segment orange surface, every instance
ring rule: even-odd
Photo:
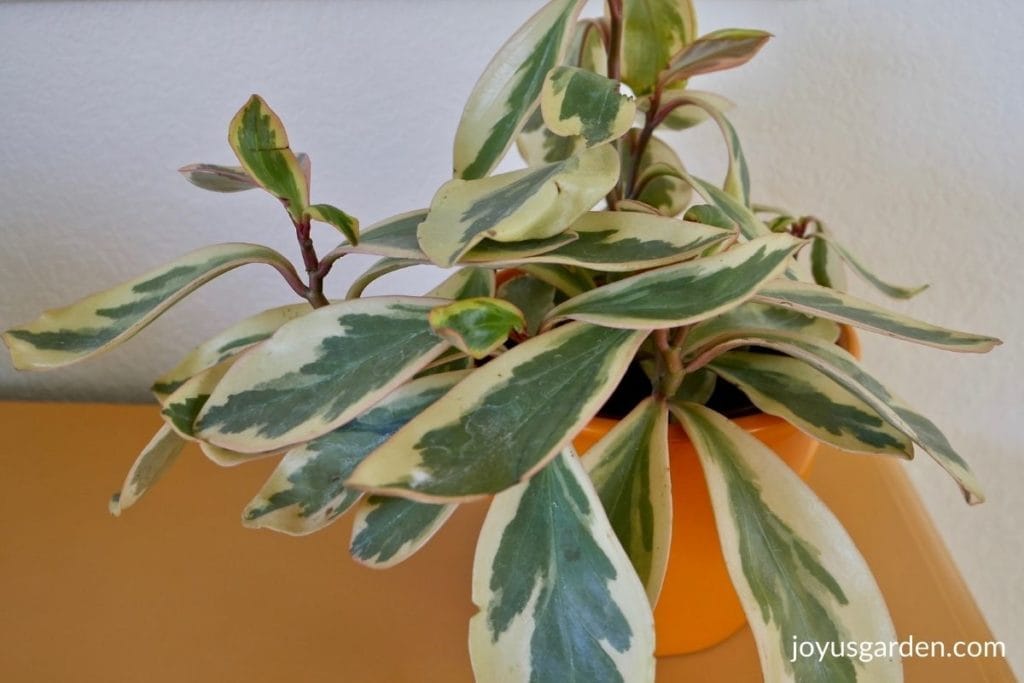
[[[240,511],[274,468],[273,458],[230,470],[217,468],[190,447],[161,483],[120,519],[106,512],[108,496],[118,488],[135,455],[161,423],[155,406],[0,403],[0,429],[7,440],[0,459],[6,485],[0,508],[0,681],[14,683],[235,683],[472,683],[466,643],[473,545],[486,505],[464,505],[430,545],[404,564],[384,572],[363,568],[347,558],[349,520],[303,539],[241,528]],[[843,454],[821,448],[810,478],[811,484],[849,530],[873,570],[890,607],[900,637],[944,641],[991,639],[987,628],[903,473],[903,462]],[[658,683],[747,683],[761,680],[752,639],[746,626],[723,643],[698,653],[658,660]],[[907,683],[1003,683],[1014,679],[1002,659],[913,659],[905,661]]]

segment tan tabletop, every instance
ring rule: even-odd
[[[5,489],[0,502],[0,681],[12,683],[57,682],[318,683],[467,683],[472,680],[466,644],[473,542],[486,506],[465,505],[424,551],[391,571],[366,570],[347,558],[349,523],[344,520],[315,535],[299,539],[240,527],[240,512],[274,467],[271,459],[228,470],[217,468],[191,447],[159,485],[119,520],[107,514],[107,500],[121,483],[136,454],[160,424],[155,406],[136,406],[0,403],[0,427],[7,443],[0,457]],[[820,456],[811,482],[852,534],[875,573],[891,609],[900,637],[947,642],[993,639],[897,461],[824,451]],[[658,683],[682,681],[744,682],[761,680],[752,640],[746,628],[721,645],[698,654],[659,661]],[[1002,682],[1015,680],[1003,659],[906,659],[906,681],[948,683]]]

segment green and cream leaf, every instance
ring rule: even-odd
[[[772,682],[831,683],[866,681],[885,683],[903,681],[900,658],[875,658],[865,663],[856,656],[792,657],[793,642],[893,642],[898,640],[879,588],[851,538],[831,512],[795,473],[761,442],[725,418],[702,406],[687,404],[672,407],[673,414],[682,423],[699,456],[709,490],[726,565],[754,634],[764,679]]]
[[[666,572],[671,541],[672,505],[668,450],[668,415],[665,403],[648,397],[583,455],[582,463],[588,472],[611,525],[645,588],[650,604],[656,606]]]
[[[249,176],[270,193],[280,199],[295,221],[301,221],[309,203],[309,186],[303,169],[297,157],[290,148],[288,138],[282,122],[261,97],[254,94],[232,119],[229,129],[228,140],[244,170]]]
[[[196,440],[195,422],[200,412],[219,383],[235,362],[237,357],[229,358],[197,373],[184,382],[168,396],[163,405],[161,414],[165,421],[182,437],[188,440]]]
[[[655,329],[675,327],[695,323],[723,313],[751,298],[765,283],[781,274],[803,242],[787,235],[772,235],[739,245],[717,255],[653,270],[615,282],[577,296],[557,306],[548,316],[548,324],[567,318],[623,329]]]
[[[583,152],[563,161],[476,180],[455,179],[443,185],[434,198],[426,220],[419,225],[417,232],[420,248],[438,266],[449,267],[484,238],[504,242],[552,237],[564,231],[572,222],[602,199],[618,180],[619,168],[618,157],[611,145],[604,145]]]
[[[362,296],[367,287],[379,279],[393,272],[418,265],[422,265],[423,261],[402,258],[384,257],[374,263],[354,280],[346,294],[346,299],[354,299]]]
[[[635,199],[656,209],[665,216],[677,216],[686,209],[692,198],[692,190],[686,179],[684,165],[676,152],[658,136],[652,136],[638,164],[634,160],[639,141],[639,130],[633,129],[625,136],[620,144],[621,167],[630,173],[635,166],[637,170],[637,179],[648,177],[642,186],[638,185]],[[661,169],[657,177],[651,177],[647,171],[653,168]],[[674,169],[672,173],[663,172],[665,168]]]
[[[161,479],[178,458],[186,442],[167,425],[163,425],[140,453],[130,469],[119,493],[114,494],[109,503],[109,511],[115,516],[119,516],[125,510],[133,505],[151,488]]]
[[[442,299],[460,300],[479,297],[491,297],[495,295],[496,287],[496,276],[492,270],[475,267],[463,267],[447,278],[426,294],[426,296]]]
[[[686,46],[672,57],[668,74],[662,79],[665,84],[686,80],[693,76],[734,68],[742,65],[754,57],[772,36],[768,33],[759,30],[730,28],[713,32],[699,38]]]
[[[464,179],[478,179],[488,175],[499,162],[537,104],[546,74],[561,62],[578,14],[585,2],[581,0],[550,0],[541,10],[527,21],[500,49],[476,84],[468,100],[456,133],[454,148],[454,177]]]
[[[733,236],[735,232],[664,216],[624,212],[596,211],[585,214],[569,227],[578,238],[566,244],[540,254],[506,262],[509,266],[525,263],[549,263],[583,267],[608,272],[623,272],[644,270],[672,264],[695,257],[705,250]]]
[[[393,216],[374,224],[362,231],[358,244],[343,243],[337,247],[336,252],[364,254],[421,261],[425,263],[430,261],[420,248],[417,239],[417,228],[427,217],[427,209],[422,209]]]
[[[880,417],[876,410],[838,383],[802,361],[782,356],[733,351],[716,358],[708,367],[729,382],[739,387],[761,411],[784,419],[818,440],[847,451],[893,455],[909,458],[913,456],[913,445],[907,437]]]
[[[288,452],[243,513],[243,524],[255,528],[268,528],[293,535],[305,535],[323,528],[349,509],[361,497],[361,492],[345,487],[344,482],[359,463],[413,417],[439,398],[467,373],[461,372],[435,375],[412,381],[393,392],[371,410],[341,427]]]
[[[223,378],[203,408],[196,423],[198,438],[237,452],[264,452],[315,439],[361,414],[440,355],[448,345],[432,331],[427,318],[430,309],[447,302],[434,298],[380,297],[353,300],[326,306],[281,327],[274,335],[242,356]]]
[[[619,138],[632,127],[637,112],[636,97],[627,85],[586,70],[569,66],[555,67],[546,77],[541,97],[541,109],[545,126],[555,134],[566,137],[581,137],[587,147],[593,147]]]
[[[609,329],[574,322],[533,338],[504,353],[477,370],[434,405],[423,412],[362,463],[349,482],[352,486],[433,503],[480,497],[502,491],[533,475],[552,459],[597,412],[622,377],[647,332]]]
[[[644,94],[653,89],[662,71],[668,66],[673,55],[693,40],[696,34],[696,18],[691,0],[622,0],[622,24],[623,28],[621,62],[623,78],[637,93]]]
[[[909,299],[929,288],[928,284],[910,287],[891,284],[878,277],[847,249],[837,241],[828,236],[820,235],[815,236],[815,244],[824,244],[827,249],[834,250],[838,256],[850,266],[860,277],[880,291],[890,297],[900,299]]]
[[[486,357],[503,345],[513,331],[524,332],[526,323],[522,312],[514,305],[501,299],[486,297],[478,297],[465,299],[441,306],[432,310],[429,315],[429,322],[436,333],[454,346],[476,360]]]
[[[840,329],[837,323],[826,319],[818,318],[796,311],[754,302],[747,302],[727,312],[698,324],[691,329],[682,348],[684,357],[696,352],[700,349],[713,345],[732,337],[766,332],[778,335],[810,337],[830,343],[836,342],[840,335]]]
[[[671,130],[686,130],[697,126],[711,118],[708,109],[694,104],[681,104],[673,108],[663,121],[662,125]],[[720,112],[726,112],[734,108],[735,104],[730,100],[718,94],[690,89],[682,88],[668,88],[662,96],[662,102],[670,102],[684,96],[696,96],[712,106],[716,110]]]
[[[198,163],[188,165],[179,169],[179,173],[192,184],[204,190],[223,193],[233,193],[258,188],[259,184],[254,181],[242,167]]]
[[[760,346],[778,351],[802,360],[823,373],[869,405],[887,422],[927,451],[936,461],[957,482],[968,504],[976,504],[984,501],[984,495],[980,485],[965,460],[961,457],[934,423],[908,406],[879,381],[865,371],[853,356],[838,346],[808,338],[798,338],[761,333],[747,336],[739,335],[704,352],[689,366],[695,368],[725,352],[749,346]]]
[[[770,305],[786,307],[812,315],[821,317],[882,334],[940,348],[962,352],[984,353],[1001,344],[1000,340],[990,337],[938,327],[879,307],[850,295],[817,285],[781,279],[770,283],[758,292],[756,300]]]
[[[532,336],[536,335],[545,316],[554,307],[555,287],[529,274],[522,274],[506,281],[499,286],[496,295],[516,306],[523,313],[526,323],[526,336]]]
[[[246,243],[228,243],[201,248],[130,281],[87,297],[70,306],[45,312],[32,323],[4,332],[3,339],[10,350],[14,366],[18,369],[48,369],[68,365],[96,355],[132,337],[170,307],[202,285],[220,275],[240,266],[252,263],[267,263],[279,269],[294,272],[291,265],[285,257],[270,248]]]
[[[359,242],[359,221],[342,210],[327,204],[318,204],[307,207],[306,212],[311,219],[317,221],[329,224],[341,232],[350,243],[355,244]]]
[[[392,567],[404,561],[423,547],[445,523],[456,509],[457,504],[432,504],[385,496],[368,496],[361,501],[356,509],[350,545],[350,553],[355,560],[371,568],[384,569]]]
[[[470,652],[476,680],[509,683],[564,683],[568,681],[614,683],[653,683],[655,674],[653,617],[643,588],[603,513],[601,502],[571,448],[565,450],[531,480],[497,495],[491,504],[478,541],[473,570],[473,601],[480,611],[470,620]]]
[[[309,304],[303,303],[283,306],[267,310],[245,319],[233,325],[196,347],[172,369],[159,377],[152,386],[151,390],[160,402],[164,403],[167,397],[190,377],[231,357],[266,339],[285,323],[304,315],[312,310]]]

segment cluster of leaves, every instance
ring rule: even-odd
[[[282,122],[259,96],[249,100],[230,124],[229,140],[241,166],[193,165],[181,170],[193,184],[222,193],[261,188],[281,200],[298,237],[306,279],[280,254],[256,244],[223,244],[201,249],[120,286],[51,312],[3,336],[19,369],[55,368],[86,359],[127,339],[195,288],[238,265],[271,264],[305,302],[266,311],[238,323],[197,348],[152,386],[167,423],[144,449],[110,507],[118,515],[154,485],[190,440],[225,467],[284,453],[276,470],[243,513],[246,525],[302,535],[321,529],[354,506],[351,555],[370,566],[389,567],[417,551],[464,500],[493,497],[475,558],[473,598],[480,610],[470,623],[472,664],[480,681],[651,681],[654,675],[652,610],[664,578],[672,518],[667,440],[670,419],[680,423],[696,446],[707,480],[729,569],[753,628],[766,677],[775,681],[900,680],[899,661],[788,661],[790,640],[894,640],[893,628],[876,585],[848,536],[810,490],[760,443],[705,405],[718,380],[734,384],[760,409],[848,452],[911,456],[915,442],[953,476],[971,503],[983,497],[968,467],[932,422],[903,403],[836,342],[842,324],[955,351],[987,352],[998,340],[937,327],[882,309],[842,292],[843,262],[891,296],[908,297],[920,291],[882,283],[835,240],[819,221],[752,204],[749,169],[723,97],[690,89],[688,79],[748,62],[770,37],[761,31],[729,29],[699,36],[690,0],[609,0],[603,17],[579,19],[584,0],[551,0],[501,48],[470,97],[455,138],[454,178],[439,189],[430,207],[384,220],[366,230],[336,206],[310,203],[309,159],[291,151]],[[721,129],[729,159],[725,181],[716,184],[688,174],[676,153],[656,134],[660,127],[679,130],[707,121]],[[571,440],[599,411],[633,363],[645,369],[652,392],[580,460]],[[428,263],[460,269],[423,297],[362,297],[368,283],[399,268]],[[322,282],[339,259],[352,252],[380,256],[341,302],[328,302]],[[310,235],[313,220],[335,226],[345,240],[321,259]],[[514,142],[527,166],[495,176],[492,171]],[[809,244],[811,268],[796,257]]]

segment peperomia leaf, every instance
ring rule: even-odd
[[[929,285],[924,285],[909,287],[894,285],[882,280],[866,267],[847,249],[829,236],[818,234],[815,238],[815,247],[822,244],[821,248],[826,251],[834,251],[836,255],[852,267],[855,272],[862,278],[877,289],[888,296],[899,299],[908,299],[913,297],[927,289]],[[831,283],[822,282],[817,280],[820,285],[832,286]]]
[[[279,269],[294,272],[289,261],[276,251],[263,246],[241,243],[228,243],[201,248],[128,282],[85,298],[67,307],[48,311],[31,323],[5,332],[3,338],[10,350],[14,366],[19,369],[50,369],[75,363],[109,349],[133,336],[171,306],[206,282],[237,267],[251,263],[268,263]]]
[[[535,477],[494,497],[484,523],[474,559],[473,602],[481,610],[470,620],[470,652],[476,680],[505,683],[563,683],[568,682],[653,683],[655,669],[653,618],[642,586],[607,521],[599,499],[571,448],[564,451]]]
[[[462,257],[460,262],[470,264],[478,264],[492,268],[500,264],[510,263],[546,253],[577,240],[579,235],[570,230],[566,231],[552,237],[511,242],[500,242],[487,239],[483,240]]]
[[[306,212],[312,220],[327,223],[341,232],[351,244],[357,244],[359,239],[359,221],[336,207],[326,204],[317,204],[307,207]]]
[[[496,287],[496,277],[492,270],[474,267],[464,267],[454,273],[430,291],[426,296],[444,299],[460,300],[477,297],[490,297],[495,295]]]
[[[913,457],[913,445],[905,435],[882,419],[872,407],[838,383],[800,360],[781,356],[733,351],[716,358],[708,367],[729,382],[738,386],[761,411],[784,419],[818,440],[847,451]]]
[[[247,506],[243,514],[243,524],[253,528],[267,528],[294,535],[305,535],[323,528],[351,507],[361,497],[361,492],[345,487],[344,482],[359,463],[413,417],[447,392],[454,384],[465,376],[464,372],[434,375],[411,381],[393,392],[369,411],[341,427],[288,452],[259,492]]]
[[[713,184],[690,175],[684,174],[687,183],[703,197],[709,204],[717,209],[737,226],[745,238],[752,239],[772,234],[768,228],[744,203]]]
[[[209,191],[225,193],[232,193],[258,188],[259,184],[254,181],[242,167],[198,163],[187,165],[179,169],[179,173],[195,186]]]
[[[580,136],[588,148],[618,139],[632,127],[637,112],[636,97],[628,87],[619,82],[580,68],[561,66],[554,69],[547,75],[541,97],[541,109],[545,125],[555,134],[566,137]]]
[[[668,413],[664,402],[649,398],[643,401],[626,417],[620,421],[584,455],[582,462],[588,472],[608,517],[610,523],[644,586],[651,605],[656,606],[667,568],[669,548],[671,544],[672,505],[667,428]]]
[[[969,504],[983,503],[984,497],[980,485],[968,465],[934,423],[908,406],[879,381],[865,371],[853,356],[836,345],[805,338],[798,338],[763,333],[737,337],[723,342],[701,355],[710,360],[727,351],[748,346],[762,346],[798,358],[822,372],[873,408],[883,419],[923,448],[956,480]]]
[[[524,263],[551,263],[579,266],[609,272],[624,272],[644,270],[679,262],[696,256],[709,247],[719,243],[735,234],[733,230],[724,230],[697,223],[682,221],[664,216],[616,211],[610,212],[587,212],[569,227],[578,238],[566,244],[539,254],[504,262],[512,265]]]
[[[666,106],[677,104],[688,106],[694,106],[704,110],[718,125],[722,133],[728,152],[728,166],[723,188],[727,193],[745,206],[750,207],[750,177],[748,165],[738,136],[735,129],[731,123],[711,99],[706,99],[699,94],[691,92],[685,92],[675,96],[673,100],[666,102]]]
[[[692,191],[687,181],[681,178],[685,170],[682,162],[674,150],[657,136],[651,138],[638,164],[634,158],[639,138],[639,132],[635,128],[626,135],[620,145],[621,161],[625,176],[632,173],[635,166],[637,181],[647,176],[648,180],[642,184],[636,183],[636,200],[653,207],[666,216],[676,216],[686,209],[692,198]],[[653,167],[659,167],[663,172],[652,178],[647,172]],[[665,168],[672,169],[673,173],[664,173]]]
[[[163,374],[152,385],[151,389],[161,403],[186,380],[194,375],[235,355],[268,337],[285,323],[308,313],[312,310],[307,303],[282,306],[267,310],[245,319],[233,325],[196,347],[171,370]]]
[[[754,57],[772,36],[764,31],[748,29],[723,29],[703,36],[692,42],[672,57],[669,72],[664,79],[665,84],[685,80],[693,76],[737,67],[747,62]]]
[[[194,424],[202,408],[208,400],[214,389],[237,359],[232,357],[193,375],[168,396],[161,411],[162,417],[179,435],[188,440],[196,440]]]
[[[822,658],[792,657],[793,642],[894,642],[897,637],[880,591],[863,557],[836,518],[799,477],[760,441],[717,413],[695,403],[672,407],[673,413],[682,423],[699,456],[707,483],[726,565],[754,634],[764,679],[772,682],[831,683],[866,681],[885,683],[902,681],[902,667],[898,657],[861,661],[855,652],[843,651],[839,657],[829,654]]]
[[[501,299],[486,297],[466,298],[431,310],[428,318],[431,326],[437,334],[471,357],[477,359],[484,358],[503,345],[512,331],[524,332],[526,322],[522,312],[514,305]]]
[[[623,80],[639,94],[644,94],[652,90],[661,72],[668,67],[672,56],[693,40],[696,34],[696,18],[691,0],[622,0],[623,24],[622,53],[621,59]]]
[[[464,179],[477,179],[488,175],[502,158],[539,99],[545,75],[560,62],[577,15],[584,4],[584,0],[551,0],[520,28],[498,52],[477,83],[467,103],[455,137],[454,152],[454,177]]]
[[[358,244],[344,243],[337,248],[344,253],[357,253],[375,255],[384,257],[428,261],[427,257],[420,248],[417,239],[417,228],[427,216],[427,210],[423,209],[397,215],[376,223],[365,229],[360,236]]]
[[[554,306],[555,287],[531,275],[523,273],[504,282],[497,289],[497,296],[513,304],[523,313],[526,323],[526,336],[533,336],[537,334],[544,317]]]
[[[698,349],[712,345],[731,337],[758,332],[768,332],[779,335],[816,338],[832,344],[839,338],[840,328],[835,322],[815,317],[796,311],[754,302],[747,302],[727,312],[698,324],[691,329],[682,348],[684,355],[692,354]]]
[[[682,104],[673,108],[663,121],[662,125],[671,130],[685,130],[696,126],[708,120],[710,116],[708,109],[694,104]],[[694,96],[698,97],[718,111],[723,112],[729,111],[735,106],[732,101],[718,94],[702,91],[680,88],[668,88],[663,95],[662,101],[666,103],[677,100],[683,96]]]
[[[433,504],[383,496],[368,496],[361,501],[355,512],[350,545],[350,553],[355,560],[371,568],[384,569],[392,567],[407,559],[425,545],[450,517],[458,506],[454,504]]]
[[[622,377],[647,332],[616,330],[575,323],[533,338],[504,353],[477,370],[444,397],[413,420],[359,466],[348,483],[356,487],[431,502],[445,502],[493,494],[528,478],[541,469],[596,413]]]
[[[804,243],[787,235],[772,235],[739,245],[717,255],[653,270],[612,283],[572,298],[556,307],[548,316],[549,322],[567,318],[623,329],[649,329],[674,327],[694,323],[725,312],[751,298],[768,281],[776,277],[786,268],[791,256]]]
[[[838,252],[833,245],[815,234],[811,249],[811,266],[812,276],[816,284],[836,290],[843,291],[847,290],[845,275]]]
[[[422,264],[419,260],[400,258],[385,257],[374,263],[354,280],[346,294],[346,299],[352,299],[361,297],[368,286],[385,275],[410,267]]]
[[[115,516],[119,516],[124,511],[136,503],[150,488],[156,484],[176,461],[185,443],[168,425],[163,425],[138,456],[129,471],[119,493],[114,494],[109,503],[109,511]]]
[[[763,303],[791,308],[811,315],[818,316],[883,334],[935,347],[964,352],[983,353],[1002,343],[998,339],[939,327],[886,310],[850,295],[817,285],[781,279],[770,283],[758,292],[756,299]]]
[[[246,173],[269,192],[280,199],[296,222],[301,220],[309,202],[309,185],[298,159],[289,146],[288,138],[282,122],[261,97],[253,95],[230,122],[228,140]]]
[[[238,452],[264,452],[313,439],[340,426],[359,415],[418,372],[449,345],[434,334],[427,320],[428,311],[446,301],[432,298],[382,297],[352,300],[319,308],[306,316],[282,326],[273,336],[240,358],[219,383],[195,422],[198,438]]]
[[[564,231],[572,222],[602,199],[618,180],[619,167],[617,155],[611,146],[606,145],[587,150],[562,162],[475,180],[452,180],[445,184],[434,197],[428,216],[416,229],[420,247],[437,266],[450,267],[464,254],[485,238],[505,242],[551,237]]]

